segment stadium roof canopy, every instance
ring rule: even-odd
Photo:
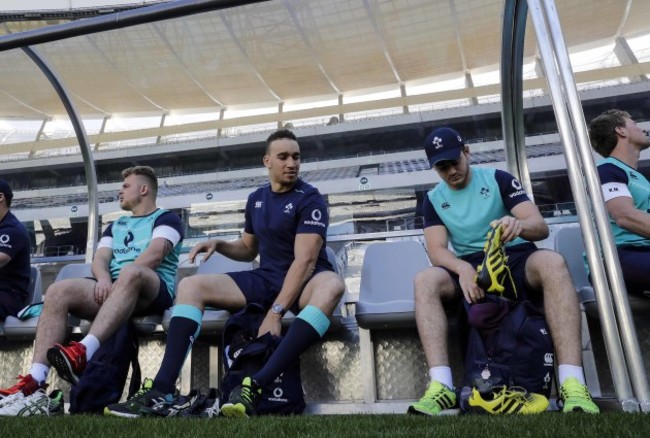
[[[283,120],[279,108],[292,118],[322,116],[396,106],[396,101],[408,105],[500,94],[498,72],[500,62],[503,0],[277,0],[56,41],[34,46],[67,87],[83,119],[123,116],[176,114],[258,109],[269,114],[258,121]],[[572,53],[582,53],[586,59],[577,78],[580,83],[614,80],[647,80],[650,68],[648,43],[634,45],[635,38],[650,35],[650,2],[646,0],[556,0],[566,42]],[[27,120],[48,120],[67,116],[51,84],[21,49],[0,52],[0,119]],[[14,33],[123,9],[161,2],[114,0],[5,0],[2,4],[0,34]],[[536,61],[537,50],[534,29],[529,18],[525,50],[525,89],[545,88],[541,64]],[[381,98],[362,103],[360,96],[374,93]],[[604,47],[605,51],[588,51]]]

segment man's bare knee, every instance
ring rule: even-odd
[[[337,303],[339,302],[345,290],[345,285],[342,279],[338,276],[332,276],[327,282],[324,288],[330,296],[333,301]]]
[[[117,281],[123,285],[129,285],[131,289],[138,288],[150,279],[149,275],[147,275],[150,271],[149,269],[135,264],[131,264],[122,268],[118,277]]]
[[[555,281],[564,280],[571,283],[570,274],[565,260],[562,255],[553,251],[544,250],[538,251],[531,256],[529,266],[527,266],[527,271],[526,275],[532,286],[542,287],[551,280]]]
[[[47,289],[43,299],[44,305],[51,306],[67,306],[72,296],[67,290],[64,284],[54,283],[47,288]]]
[[[426,299],[445,297],[453,293],[453,284],[450,276],[444,269],[434,267],[423,270],[417,273],[414,282],[415,301]]]
[[[196,276],[191,276],[189,277],[185,277],[178,283],[176,296],[177,295],[178,296],[184,295],[188,293],[192,290],[194,289],[193,283],[194,281],[194,277]]]
[[[319,308],[324,312],[330,315],[334,310],[340,301],[345,289],[345,284],[340,276],[333,273],[319,273],[317,280],[311,279],[315,283],[308,284],[300,299],[299,304],[301,308],[309,304]]]
[[[195,276],[184,277],[180,282],[177,288],[177,301],[186,303],[188,301],[196,301],[199,297],[202,287],[201,279],[199,275],[193,275]]]

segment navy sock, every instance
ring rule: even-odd
[[[174,393],[176,382],[184,362],[192,347],[194,340],[198,337],[202,313],[198,308],[188,305],[176,305],[172,311],[172,318],[170,322],[165,351],[161,366],[154,380],[153,387],[166,394]]]
[[[262,369],[257,372],[252,378],[262,387],[268,386],[289,366],[296,361],[303,352],[322,337],[329,325],[329,318],[317,308],[313,306],[307,306],[298,316],[291,326],[279,345]]]

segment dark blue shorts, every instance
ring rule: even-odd
[[[541,291],[533,289],[526,279],[525,273],[526,263],[528,259],[533,253],[545,249],[539,249],[532,243],[529,242],[525,243],[506,247],[505,251],[508,258],[508,265],[512,274],[516,291],[514,291],[510,282],[506,278],[504,296],[515,301],[532,300],[534,301],[541,300],[542,296]],[[460,258],[468,262],[476,268],[483,260],[485,252],[481,251]],[[458,275],[444,268],[450,274],[456,286],[456,291],[461,292],[460,286],[458,280]]]
[[[267,309],[271,307],[280,291],[282,285],[277,285],[268,278],[264,271],[255,268],[254,270],[225,273],[233,279],[245,297],[247,304],[255,303],[260,305]],[[322,268],[316,267],[315,271],[305,284],[318,273],[329,270]],[[298,303],[299,299],[291,306],[291,310],[295,313],[299,310]]]
[[[169,292],[166,284],[158,274],[160,284],[158,294],[152,303],[144,309],[134,312],[133,316],[162,315],[165,311],[173,306],[173,300]],[[98,281],[93,277],[85,277],[96,281]]]
[[[617,248],[622,273],[628,293],[643,296],[643,291],[650,291],[650,276],[648,276],[648,270],[650,267],[650,247],[636,246],[622,246]]]
[[[25,306],[25,297],[18,293],[18,292],[11,289],[0,289],[0,320],[4,320],[8,316],[16,316],[19,311]]]
[[[159,280],[160,284],[158,294],[152,303],[149,304],[146,308],[134,313],[134,316],[161,315],[168,309],[173,306],[173,300],[169,292],[166,284],[159,275]]]

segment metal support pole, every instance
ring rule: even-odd
[[[57,76],[52,69],[36,50],[30,47],[22,47],[23,50],[41,70],[53,86],[62,102],[71,121],[77,137],[83,158],[89,197],[87,241],[85,259],[85,263],[91,263],[96,249],[98,238],[98,211],[97,180],[92,153],[86,132],[76,109],[65,88]]]
[[[544,10],[554,48],[557,56],[558,65],[564,84],[568,99],[569,111],[572,118],[583,169],[588,187],[591,194],[593,215],[597,228],[613,297],[616,316],[619,326],[619,331],[627,361],[627,365],[635,395],[640,404],[641,409],[645,412],[650,412],[650,390],[628,299],[627,292],[621,271],[617,252],[612,235],[608,216],[602,196],[601,188],[595,167],[588,137],[584,116],[573,77],[568,54],[562,35],[559,23],[559,19],[554,2],[551,0],[544,3]]]
[[[36,142],[40,141],[43,135],[45,128],[47,124],[51,119],[52,118],[46,117],[42,122],[36,136],[35,141]],[[35,155],[35,149],[32,149],[29,154],[30,159],[34,157]]]
[[[263,2],[269,0],[180,0],[171,2],[89,18],[17,33],[0,36],[0,52],[20,47],[38,65],[56,90],[72,122],[82,153],[89,193],[88,233],[85,260],[91,262],[97,245],[98,219],[97,181],[92,154],[84,127],[76,110],[63,85],[44,60],[30,45],[45,43],[73,37],[111,30],[199,13]]]
[[[224,107],[223,106],[220,110],[219,115],[219,121],[223,121],[224,120],[226,108]],[[223,129],[222,128],[218,128],[217,133],[217,138],[221,138],[223,133]]]
[[[112,117],[109,115],[107,115],[103,117],[101,128],[100,126],[99,134],[103,134],[105,131],[108,120]],[[102,143],[98,141],[95,145],[94,147],[94,151],[97,152],[98,151],[101,144]]]
[[[638,410],[638,405],[634,399],[625,362],[604,270],[603,263],[597,243],[597,235],[592,216],[602,213],[603,202],[599,184],[591,190],[592,199],[600,200],[601,210],[594,210],[589,198],[582,170],[589,165],[593,168],[593,160],[585,163],[574,147],[576,143],[575,133],[572,129],[572,121],[567,108],[567,104],[571,105],[571,100],[577,100],[575,104],[580,105],[574,80],[571,71],[567,52],[558,53],[552,42],[546,16],[539,0],[527,0],[537,37],[539,50],[548,82],[559,131],[564,148],[568,174],[575,200],[579,222],[583,233],[587,256],[591,270],[592,281],[596,292],[598,309],[616,393],[618,399],[626,411]],[[573,120],[573,129],[578,124],[585,126],[584,115],[581,121]],[[561,38],[561,31],[558,25],[552,31],[559,33],[553,38]],[[575,92],[568,96],[568,102],[563,96],[571,87]],[[561,68],[570,70],[562,74],[557,70]]]
[[[504,7],[504,18],[502,32],[502,49],[501,72],[502,96],[502,123],[506,161],[510,172],[521,181],[523,187],[529,195],[533,196],[532,185],[527,164],[525,147],[525,136],[523,118],[523,54],[527,9],[526,0],[506,0]]]
[[[407,96],[406,88],[405,84],[403,83],[404,82],[400,83],[400,96],[405,99],[409,96]],[[403,115],[404,114],[409,114],[409,109],[408,105],[404,105],[402,108]]]
[[[167,112],[163,112],[163,115],[162,113],[161,118],[159,126],[160,128],[164,127],[165,122],[167,117],[169,113]],[[160,144],[162,136],[160,134],[156,139],[156,143],[157,145]]]
[[[105,31],[123,28],[146,23],[228,8],[263,2],[268,0],[179,0],[103,15],[17,33],[0,36],[0,51],[55,41],[63,39]]]
[[[282,102],[278,102],[278,116],[277,129],[281,129],[282,128],[284,123],[283,118],[283,112],[284,102],[280,101]]]

